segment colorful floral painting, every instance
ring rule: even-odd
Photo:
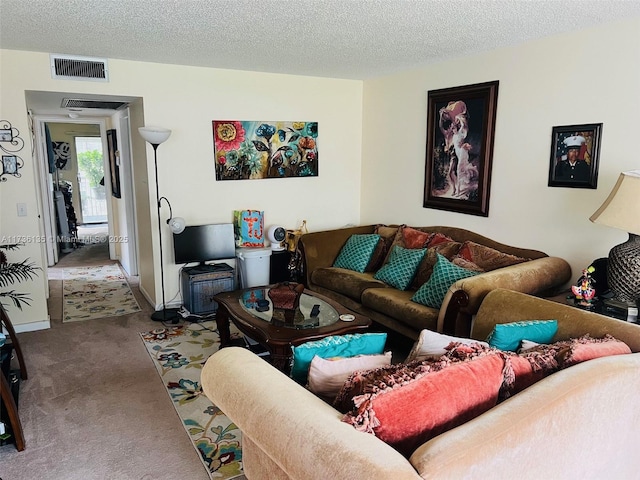
[[[214,142],[216,180],[234,180],[318,176],[318,122],[221,121],[212,121]]]

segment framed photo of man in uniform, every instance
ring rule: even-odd
[[[588,188],[597,189],[597,180],[602,123],[598,124],[590,124],[553,127],[552,136],[548,186],[555,187]]]

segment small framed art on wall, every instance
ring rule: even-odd
[[[563,126],[555,126],[552,130],[551,153],[550,157],[548,186],[555,187],[589,188],[593,189],[597,188],[600,141],[602,127],[602,123],[597,124],[590,124]]]

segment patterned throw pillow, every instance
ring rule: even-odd
[[[440,243],[433,247],[428,248],[427,252],[421,263],[419,265],[411,285],[412,288],[417,290],[421,286],[428,281],[432,274],[437,258],[436,253],[440,253],[446,258],[450,260],[456,255],[462,243],[452,241]],[[471,270],[474,270],[472,268],[468,268],[464,265],[458,265]]]
[[[451,242],[455,241],[454,240],[448,236],[438,232],[437,232],[433,234],[433,235],[430,239],[427,245],[428,248],[431,248],[442,243]]]
[[[385,346],[387,335],[386,333],[366,333],[364,334],[352,334],[338,335],[326,337],[320,340],[306,342],[300,345],[292,347],[293,355],[293,363],[291,371],[291,377],[300,384],[305,385],[306,383],[310,365],[312,360],[316,355],[322,358],[345,357],[352,357],[358,355],[367,355],[382,354]]]
[[[415,229],[411,227],[406,226],[402,228],[402,232],[404,247],[410,249],[425,248],[427,244],[431,238],[434,234],[425,232]]]
[[[472,344],[476,343],[489,348],[488,343],[474,339],[451,336],[436,332],[427,329],[423,329],[408,356],[403,362],[406,363],[418,360],[422,360],[443,355],[447,352],[446,348],[453,342],[464,344]]]
[[[592,338],[587,334],[582,337],[569,340],[567,348],[561,349],[556,358],[561,369],[593,359],[613,355],[628,354],[632,353],[628,345],[608,334],[601,338]]]
[[[487,338],[488,345],[501,350],[516,352],[519,347],[523,339],[544,344],[550,343],[558,329],[558,324],[557,320],[526,320],[495,325],[492,331]]]
[[[380,235],[381,239],[376,247],[364,272],[375,272],[381,267],[389,252],[392,244],[397,233],[399,227],[391,227],[384,225],[375,225],[374,234]]]
[[[353,408],[343,416],[342,421],[352,425],[359,431],[372,434],[390,445],[408,458],[419,445],[440,434],[466,422],[497,405],[504,378],[505,361],[500,354],[493,353],[467,361],[451,362],[444,359],[437,362],[413,362],[395,373],[386,366],[374,371],[389,371],[389,375],[364,386],[362,394],[352,399]],[[360,372],[356,372],[345,384],[346,387]],[[335,401],[342,400],[342,390]]]
[[[524,262],[528,259],[504,253],[492,248],[470,241],[465,241],[460,249],[457,256],[475,264],[485,271],[489,271]]]
[[[458,280],[474,276],[478,274],[478,272],[471,271],[457,266],[450,262],[442,255],[437,252],[437,260],[431,276],[427,282],[421,286],[411,298],[412,301],[431,307],[439,309],[450,286]]]
[[[335,267],[347,269],[363,273],[365,270],[373,253],[381,238],[379,234],[353,234],[347,241],[341,250],[333,265]]]
[[[454,256],[453,258],[449,258],[452,263],[463,268],[481,273],[486,271],[474,263],[467,260],[463,258],[458,256]]]
[[[453,239],[443,234],[436,232],[427,231],[428,227],[410,227],[404,224],[399,227],[390,247],[392,249],[395,245],[405,248],[409,248],[413,249],[418,248],[430,248],[442,243],[449,242],[453,242]]]
[[[389,260],[374,276],[374,278],[394,287],[400,290],[406,290],[413,279],[417,268],[426,253],[426,249],[406,249],[399,246],[394,246],[391,252]]]
[[[337,357],[325,359],[316,355],[313,358],[310,364],[308,376],[308,389],[318,396],[332,403],[346,381],[350,375],[357,371],[363,370],[365,371],[386,365],[390,365],[392,358],[392,352],[385,352],[387,353],[376,355],[359,355],[352,357]]]

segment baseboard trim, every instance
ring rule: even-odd
[[[155,304],[146,290],[141,286],[138,287],[141,293],[148,302],[148,303],[154,307],[154,311],[157,311],[162,309],[162,305],[160,304]],[[167,303],[166,308],[178,308],[182,307],[182,303],[174,301],[175,302],[171,302]]]
[[[21,333],[33,331],[43,330],[51,328],[50,316],[47,314],[47,319],[45,320],[20,324],[14,324],[14,329],[17,333]]]

